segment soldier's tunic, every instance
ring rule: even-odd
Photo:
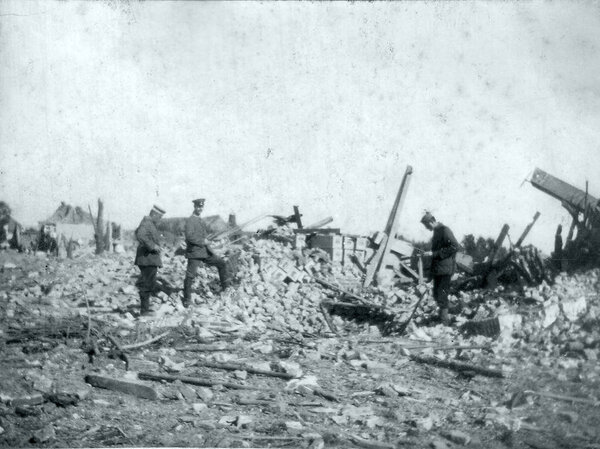
[[[149,310],[149,298],[155,289],[157,271],[162,265],[160,254],[160,234],[154,222],[149,216],[145,216],[136,230],[135,233],[138,245],[134,264],[138,266],[141,272],[141,277],[139,286],[142,312]]]
[[[432,244],[432,264],[431,269],[433,280],[433,295],[440,308],[444,309],[448,308],[448,296],[451,278],[455,270],[455,262],[456,254],[460,246],[450,229],[446,226],[440,223],[433,231]]]
[[[206,239],[208,235],[208,229],[200,216],[192,215],[187,219],[185,224],[186,256],[188,262],[184,284],[184,297],[183,301],[184,305],[188,305],[191,298],[191,288],[199,266],[203,263],[210,266],[214,266],[218,269],[221,285],[224,290],[231,284],[229,272],[227,263],[220,257],[214,254],[206,244]]]

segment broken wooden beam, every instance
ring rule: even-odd
[[[380,306],[370,305],[367,300],[359,296],[345,290],[338,286],[318,277],[314,277],[315,281],[320,284],[328,288],[339,292],[348,297],[356,300],[360,302],[361,304],[378,308],[383,308]]]
[[[416,313],[420,304],[425,296],[426,296],[426,293],[422,293],[419,298],[411,314],[407,320],[403,323],[400,326],[398,332],[401,336],[403,334],[411,321]]]
[[[357,446],[362,448],[369,449],[395,449],[397,445],[376,441],[363,439],[355,435],[349,435],[349,440]]]
[[[598,199],[575,187],[537,168],[533,172],[530,182],[534,187],[551,196],[569,205],[579,212],[584,212],[587,208],[591,208],[598,215],[597,203],[598,205]]]
[[[223,342],[218,343],[210,344],[198,344],[193,346],[189,346],[175,347],[174,349],[177,351],[200,352],[208,352],[229,351],[233,351],[241,348],[237,345],[229,345]]]
[[[385,251],[385,246],[387,245],[388,237],[386,234],[382,234],[382,239],[378,249],[377,250],[369,263],[366,268],[365,278],[362,285],[366,287],[370,286],[381,262]]]
[[[319,306],[319,308],[329,328],[334,334],[339,336],[339,333],[328,312],[324,306],[322,302]]]
[[[293,205],[294,215],[294,221],[296,222],[298,229],[302,229],[303,227],[302,220],[301,222],[301,217],[302,215],[300,214],[299,207],[295,205],[294,207]]]
[[[545,392],[527,390],[523,392],[526,395],[532,395],[554,399],[587,404],[595,406],[600,406],[600,400],[594,399],[582,398]]]
[[[537,211],[536,211],[532,222],[528,224],[519,238],[515,245],[516,248],[520,247],[526,237],[527,236],[539,217],[541,212]]]
[[[269,391],[266,389],[238,384],[207,379],[187,376],[180,376],[161,374],[155,374],[143,372],[138,373],[138,378],[142,380],[162,381],[173,382],[178,380],[184,383],[188,383],[194,385],[211,387],[218,385],[231,389],[254,390],[260,390]]]
[[[161,339],[166,336],[170,333],[170,331],[166,331],[166,332],[160,334],[154,337],[144,341],[137,343],[126,345],[122,345],[122,349],[124,350],[135,349],[151,344]]]
[[[503,378],[504,376],[503,372],[499,370],[481,367],[470,364],[446,360],[441,360],[434,357],[415,355],[410,355],[410,359],[416,362],[421,363],[429,364],[462,372],[472,372],[489,377]]]
[[[421,277],[418,273],[413,270],[406,264],[401,261],[399,264],[400,264],[401,268],[405,270],[413,279],[419,281]]]
[[[85,376],[85,382],[95,387],[116,391],[147,399],[154,400],[158,400],[158,394],[152,387],[133,381],[128,380],[116,379],[110,377],[98,375],[89,374]]]
[[[398,226],[399,221],[400,211],[404,202],[413,170],[411,166],[408,165],[405,172],[387,223],[384,232],[387,237],[388,238],[383,240],[378,250],[379,256],[371,263],[375,264],[372,270],[367,269],[367,275],[362,285],[366,287],[370,285],[381,267],[381,265],[391,250],[391,240],[393,240]]]
[[[124,350],[116,339],[110,335],[107,334],[106,336],[109,341],[115,346],[116,350],[116,354],[121,360],[125,362],[125,370],[128,371],[129,369],[130,362],[128,357]]]
[[[329,307],[341,307],[354,308],[371,309],[382,310],[384,307],[380,305],[372,304],[360,303],[356,303],[340,301],[331,301],[323,300],[321,305]]]
[[[489,259],[488,264],[490,270],[493,266],[493,262],[495,258],[497,252],[501,246],[510,228],[508,224],[504,224],[493,246],[489,255],[488,254]]]
[[[333,221],[333,217],[329,216],[321,220],[306,227],[308,229],[317,229],[322,227],[332,222]]]
[[[297,377],[289,373],[281,372],[277,372],[259,369],[248,366],[241,364],[227,363],[223,363],[204,361],[198,361],[193,365],[209,368],[219,369],[233,371],[245,371],[252,374],[264,375],[265,376],[282,378],[288,380]]]

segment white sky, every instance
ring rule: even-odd
[[[424,208],[429,208],[461,238],[466,233],[495,237],[506,221],[514,242],[538,209],[542,214],[528,241],[550,251],[557,223],[571,223],[558,202],[521,181],[537,166],[583,189],[587,178],[592,195],[600,196],[600,5],[596,2],[394,2],[390,3],[190,2],[104,2],[0,1],[0,198],[10,203],[16,218],[28,225],[49,216],[62,201],[87,208],[103,197],[109,217],[133,229],[154,203],[167,209],[167,216],[189,216],[193,197],[207,197],[206,215],[236,213],[241,223],[263,213],[291,214],[294,203],[300,206],[306,225],[331,215],[343,232],[365,233],[383,229],[407,163],[415,168],[401,216],[400,232],[412,238],[427,239],[431,236],[418,222]]]

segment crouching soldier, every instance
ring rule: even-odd
[[[194,210],[192,215],[186,219],[185,228],[186,252],[185,254],[188,261],[184,283],[182,304],[187,308],[191,303],[191,296],[192,286],[199,266],[203,263],[210,266],[215,266],[218,270],[221,286],[223,291],[231,286],[230,271],[227,262],[222,258],[213,253],[207,242],[208,229],[200,216],[204,207],[205,199],[197,199],[193,201]]]
[[[161,258],[160,235],[156,225],[165,213],[164,210],[155,205],[150,212],[149,216],[144,217],[135,232],[136,238],[139,244],[136,253],[135,264],[139,267],[141,274],[139,285],[139,293],[141,305],[140,310],[140,315],[147,315],[151,314],[150,305],[150,297],[155,289],[157,273],[158,267],[162,266]]]

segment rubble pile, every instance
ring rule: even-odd
[[[354,289],[358,287],[360,280],[356,268],[348,267],[342,268],[332,266],[328,255],[318,249],[293,249],[291,243],[280,233],[268,239],[251,239],[231,251],[230,259],[235,267],[236,284],[227,294],[221,295],[215,292],[218,288],[216,272],[206,267],[200,269],[192,299],[198,307],[193,310],[195,314],[210,316],[217,315],[232,318],[253,327],[264,330],[268,326],[278,326],[289,331],[305,334],[320,334],[329,332],[328,325],[320,308],[321,302],[327,299],[332,292],[315,282],[316,279],[330,279],[341,288]],[[170,259],[170,267],[165,270],[180,277],[185,267],[185,259],[181,258]],[[343,324],[339,317],[333,317],[334,321],[339,325]]]

